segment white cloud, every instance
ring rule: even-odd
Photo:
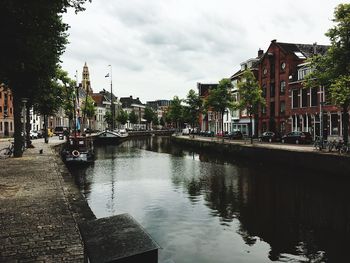
[[[327,44],[328,40],[323,34],[331,27],[334,7],[342,1],[334,0],[307,1],[297,0],[266,1],[253,0],[241,1],[219,0],[147,0],[106,0],[102,1],[94,0],[91,4],[86,4],[87,10],[77,15],[71,12],[64,16],[64,21],[70,25],[69,38],[70,43],[62,59],[64,68],[73,76],[76,69],[80,74],[85,61],[89,67],[93,90],[97,91],[109,88],[109,82],[104,77],[107,72],[109,63],[113,66],[113,80],[116,96],[138,96],[142,101],[158,99],[169,99],[176,95],[184,97],[191,88],[196,89],[196,82],[216,82],[224,77],[229,77],[238,67],[241,62],[256,55],[259,48],[266,50],[271,40],[276,39],[282,42]]]

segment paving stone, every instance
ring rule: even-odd
[[[80,235],[74,215],[78,216],[77,212],[72,210],[67,196],[76,190],[67,185],[67,179],[63,180],[62,173],[65,169],[51,146],[39,141],[34,144],[35,148],[26,150],[22,158],[10,158],[0,161],[0,262],[84,262],[84,250]],[[39,154],[39,149],[43,149],[44,154]]]

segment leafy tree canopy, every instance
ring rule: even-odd
[[[123,125],[125,125],[128,119],[128,113],[126,111],[122,110],[120,110],[119,114],[117,116],[116,120]]]
[[[129,115],[129,119],[130,123],[135,124],[138,122],[138,117],[134,110],[133,109]]]

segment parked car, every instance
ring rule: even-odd
[[[209,137],[213,137],[214,135],[214,131],[206,131],[205,136]]]
[[[219,137],[225,137],[229,134],[228,133],[227,131],[221,131],[217,133],[216,136]]]
[[[38,132],[36,131],[30,131],[30,139],[38,139],[39,137]]]
[[[291,132],[283,136],[281,140],[282,143],[287,143],[304,144],[310,144],[312,141],[312,137],[310,133],[309,132],[305,132],[295,131],[296,132]]]
[[[182,131],[182,135],[189,135],[190,133],[190,129],[188,128],[184,128]]]
[[[276,142],[282,141],[281,140],[282,138],[280,134],[278,133],[273,132],[269,131],[264,132],[259,138],[259,141]]]
[[[229,139],[242,139],[243,137],[243,135],[241,131],[235,131],[228,133],[227,136]]]
[[[64,130],[68,129],[68,127],[60,126],[56,126],[54,130],[54,134],[57,135],[63,134]]]

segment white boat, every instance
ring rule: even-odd
[[[97,134],[95,138],[97,143],[116,143],[120,142],[124,140],[129,136],[127,132],[124,130],[113,130],[115,131],[105,130],[107,131],[103,131]]]

